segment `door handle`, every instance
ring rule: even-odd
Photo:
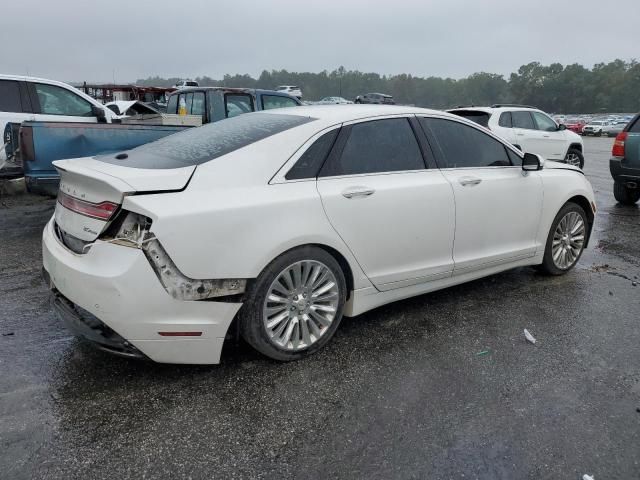
[[[474,186],[480,184],[482,180],[480,178],[472,177],[463,177],[459,179],[459,183],[463,186]]]
[[[551,136],[549,135],[543,135],[544,138],[548,138]]]
[[[364,197],[369,196],[375,193],[375,189],[370,188],[361,186],[357,186],[355,187],[350,187],[343,191],[342,194],[344,197],[349,199],[357,197]]]

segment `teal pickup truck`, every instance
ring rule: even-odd
[[[4,136],[9,139],[8,151],[13,155],[11,164],[23,173],[28,192],[56,196],[60,177],[51,162],[61,159],[79,158],[127,150],[185,129],[194,127],[120,123],[116,120],[111,123],[25,122],[19,125],[8,124]],[[299,100],[284,93],[266,90],[217,87],[192,87],[178,90],[172,93],[168,100],[167,113],[194,115],[201,115],[203,123],[211,123],[238,115],[255,111],[301,105]]]
[[[614,180],[614,195],[617,201],[624,205],[632,205],[636,203],[640,200],[640,114],[637,114],[616,137],[612,150],[612,157],[610,160],[610,171]]]

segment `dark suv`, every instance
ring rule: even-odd
[[[361,96],[360,95],[355,98],[355,104],[387,104],[394,105],[395,103],[392,96],[390,95],[379,93],[368,93]]]
[[[612,151],[612,157],[610,161],[610,171],[614,180],[614,196],[619,203],[626,205],[634,205],[640,198],[640,113],[634,117],[616,137]]]

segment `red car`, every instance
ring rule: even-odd
[[[572,121],[567,121],[565,124],[567,129],[580,135],[582,135],[582,130],[583,128],[586,124],[586,122],[582,120],[570,120]]]

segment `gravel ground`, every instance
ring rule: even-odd
[[[640,288],[633,285],[640,273],[640,208],[615,205],[608,163],[612,139],[586,138],[586,173],[594,185],[599,207],[593,239],[578,268],[562,278],[544,277],[527,267],[386,306],[353,319],[345,319],[334,340],[321,353],[298,363],[280,364],[261,357],[245,345],[227,342],[221,365],[208,367],[168,366],[120,359],[89,348],[67,333],[50,310],[46,288],[41,283],[40,231],[55,208],[52,200],[25,195],[0,199],[0,479],[225,478],[367,478],[580,479],[585,472],[598,479],[640,479]],[[522,333],[525,327],[539,340],[535,346],[526,342]]]

